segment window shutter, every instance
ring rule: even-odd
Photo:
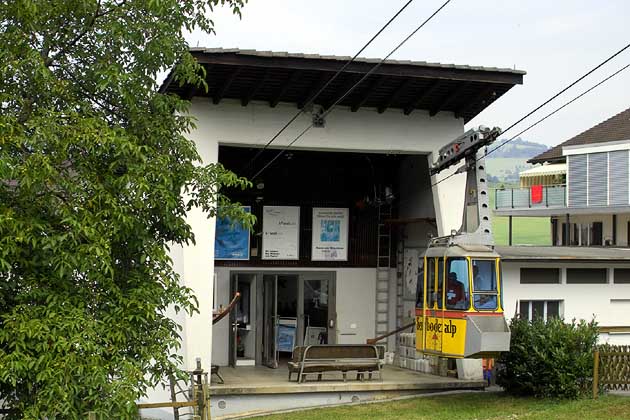
[[[610,205],[629,205],[629,178],[629,161],[628,150],[623,150],[621,151],[613,151],[609,153],[609,181],[610,185],[609,192],[609,199]]]
[[[569,187],[569,200],[568,207],[586,207],[587,203],[587,155],[572,155],[568,157],[569,165],[568,170],[569,174],[568,179],[570,184]]]
[[[608,154],[604,152],[605,153],[593,153],[588,155],[588,206],[607,206],[608,190],[607,186],[608,180]]]

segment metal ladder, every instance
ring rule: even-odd
[[[385,223],[385,219],[392,217],[392,205],[389,203],[385,203],[378,206],[377,268],[376,273],[376,309],[375,314],[376,336],[386,334],[390,328],[389,324],[390,316],[389,312],[390,306],[390,276],[391,254],[391,226]]]

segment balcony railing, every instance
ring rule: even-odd
[[[499,210],[508,209],[542,208],[557,207],[566,207],[566,185],[542,186],[542,196],[540,200],[532,200],[532,192],[531,187],[504,189],[495,189],[495,209]]]

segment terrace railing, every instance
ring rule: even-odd
[[[519,188],[495,189],[495,210],[520,209],[535,208],[566,207],[566,185],[551,185],[542,187],[542,196],[540,200],[532,200],[532,189],[529,187]]]

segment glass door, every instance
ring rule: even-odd
[[[274,369],[278,367],[277,339],[278,329],[277,323],[278,319],[277,314],[277,304],[278,276],[273,274],[264,274],[263,277],[263,359],[263,364]]]
[[[229,343],[228,364],[232,367],[236,367],[237,353],[238,329],[238,325],[236,311],[232,310],[229,314]],[[234,296],[238,289],[238,274],[232,274],[230,277],[230,296]]]
[[[336,298],[334,277],[332,273],[306,273],[300,274],[298,308],[298,344],[304,345],[325,344],[336,344],[336,307],[335,302]]]

